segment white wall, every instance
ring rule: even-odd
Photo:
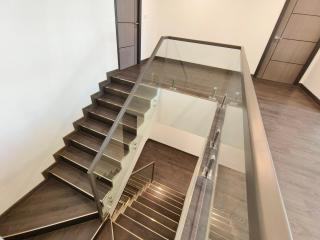
[[[154,140],[191,154],[197,156],[201,155],[211,128],[217,105],[216,103],[211,101],[163,89],[160,88],[154,118],[150,133],[150,138]]]
[[[237,171],[245,173],[245,164],[244,143],[243,120],[243,109],[239,107],[232,106],[228,105],[226,109],[224,122],[221,135],[221,143],[218,156],[218,160],[219,164],[226,166]]]
[[[319,99],[320,99],[320,51],[318,51],[312,62],[305,73],[300,82],[309,90]]]
[[[12,0],[0,2],[0,28],[1,32],[0,43],[0,107],[1,111],[0,140],[0,213],[2,212],[42,180],[41,172],[54,161],[51,155],[64,145],[62,138],[73,129],[72,122],[82,115],[81,109],[90,103],[90,95],[98,90],[98,82],[105,80],[105,72],[115,69],[117,65],[114,13],[113,1],[98,0],[94,1],[86,0],[71,0],[67,1],[59,0]]]
[[[148,0],[143,1],[142,24],[142,58],[149,57],[157,41],[161,35],[169,35],[232,44],[245,46],[246,51],[250,67],[252,73],[254,72],[262,55],[272,31],[283,7],[285,0],[262,0],[258,1],[252,0],[241,0],[237,1],[231,0]]]
[[[168,39],[166,39],[162,44],[157,53],[157,56],[198,64],[208,66],[230,70],[239,72],[241,69],[240,59],[240,55],[241,51],[238,49],[224,48],[215,46],[185,42]]]

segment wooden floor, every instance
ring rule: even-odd
[[[316,103],[299,88],[290,86],[257,80],[255,86],[264,124],[272,154],[280,186],[290,222],[295,240],[316,240],[320,239],[320,145],[320,108]]]
[[[234,237],[231,239],[244,240],[249,240],[248,220],[247,199],[245,174],[219,164],[218,169],[217,183],[216,183],[214,203],[213,207],[224,212],[229,216],[230,224],[231,228],[229,233]]]
[[[142,152],[134,169],[138,169],[153,161],[157,162],[156,163],[154,179],[159,182],[184,194],[186,194],[189,184],[191,180],[194,169],[197,162],[197,157],[168,146],[157,142],[152,140],[148,140],[144,147]]]

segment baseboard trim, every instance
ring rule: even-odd
[[[315,95],[307,88],[301,83],[300,82],[298,86],[308,95],[312,98],[314,102],[318,104],[320,108],[320,99]]]

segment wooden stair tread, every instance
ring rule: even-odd
[[[105,85],[104,87],[108,89],[108,88],[118,91],[128,94],[130,94],[131,91],[133,86],[131,86],[127,84],[122,84],[119,82],[111,81],[111,82]]]
[[[151,230],[140,224],[127,216],[123,214],[120,214],[116,221],[116,222],[124,228],[127,229],[134,234],[146,240],[163,240],[166,238],[162,237]]]
[[[25,239],[28,240],[56,240],[69,239],[86,240],[91,239],[101,223],[99,219],[98,218],[96,219],[90,220],[85,222],[58,229],[47,233],[42,234],[29,238]]]
[[[181,214],[182,210],[182,209],[175,206],[167,202],[162,199],[158,198],[158,197],[147,192],[143,192],[141,196],[142,196],[149,199],[150,200],[162,206],[167,209],[172,211],[179,215]]]
[[[1,217],[0,220],[0,235],[4,237],[10,235],[42,227],[85,215],[97,213],[96,207],[94,201],[86,197],[82,194],[76,191],[65,184],[52,178],[47,179],[36,189],[29,195]]]
[[[125,210],[124,214],[145,226],[162,236],[168,239],[174,239],[175,235],[175,232],[155,220],[133,208],[129,207]]]
[[[140,238],[137,236],[129,232],[129,231],[118,224],[117,223],[113,223],[114,239],[117,240],[142,240],[142,238]]]
[[[137,98],[139,97],[134,97],[129,104],[128,108],[128,112],[137,115],[142,115],[148,111],[150,107],[150,104],[148,100]],[[114,94],[109,93],[103,94],[96,98],[100,101],[105,102],[112,105],[118,106],[119,108],[123,107],[126,98],[118,96]]]
[[[151,194],[162,200],[171,204],[181,209],[182,209],[183,205],[184,204],[172,198],[163,192],[159,191],[149,188],[148,189],[147,187],[146,192]]]
[[[110,219],[105,222],[105,223],[102,227],[102,228],[99,232],[94,239],[95,240],[113,240],[113,235],[112,224],[110,220]]]
[[[121,108],[124,104],[126,100],[126,98],[118,96],[114,94],[108,93],[104,93],[97,97],[97,99],[103,102],[106,102],[110,104],[115,105]]]
[[[102,136],[106,137],[109,131],[112,126],[101,121],[90,118],[82,118],[75,123],[79,125],[79,126],[88,131],[91,131]],[[112,139],[128,145],[135,139],[135,135],[132,133],[127,131],[120,125],[114,133],[112,137]]]
[[[103,142],[103,139],[89,134],[82,131],[74,131],[65,138],[69,139],[93,151],[98,152]],[[126,150],[124,146],[125,145],[118,143],[113,142],[115,141],[110,141],[104,153],[107,157],[109,157],[118,161],[121,161],[128,152],[127,148]]]
[[[115,110],[98,105],[90,105],[86,110],[93,115],[106,119],[112,122],[114,122],[119,112]],[[123,118],[121,119],[120,123],[129,127],[133,129],[137,129],[137,117],[129,114],[124,114]]]
[[[171,188],[156,181],[153,181],[152,185],[157,189],[166,191],[183,199],[185,199],[185,195],[184,194],[177,191]]]
[[[164,225],[173,230],[176,230],[178,226],[178,222],[174,221],[166,216],[143,204],[139,202],[135,201],[131,204],[131,207],[136,209],[142,213],[154,219]]]
[[[71,185],[89,196],[93,198],[93,196],[89,180],[88,175],[87,173],[82,171],[79,169],[61,161],[58,161],[49,171],[49,173]],[[98,193],[101,199],[103,198],[110,189],[110,186],[100,181],[97,181],[97,187]]]
[[[75,147],[71,146],[66,146],[54,155],[61,157],[66,160],[71,162],[76,165],[86,170],[88,170],[95,156]],[[96,167],[95,172],[97,175],[105,178],[111,181],[114,177],[120,170],[120,166],[117,166],[109,161],[102,159],[98,164]]]
[[[157,187],[156,186],[151,184],[152,185],[149,185],[148,189],[153,190],[151,191],[159,192],[169,197],[182,204],[184,203],[184,199],[178,196],[168,192],[168,191],[163,190],[165,189],[161,189]]]
[[[177,222],[179,221],[180,217],[178,214],[164,207],[153,201],[142,196],[139,196],[136,200],[136,201],[141,203],[147,206],[155,211],[156,211]]]

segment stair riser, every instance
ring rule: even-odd
[[[143,204],[160,213],[177,222],[179,221],[180,217],[179,215],[167,209],[162,206],[155,203],[144,198],[139,197],[137,200],[137,201],[142,203]]]
[[[179,202],[178,202],[171,198],[166,195],[160,194],[159,193],[149,189],[146,190],[148,191],[145,191],[153,195],[158,197],[163,200],[181,209],[182,209],[183,205],[184,204],[182,204]]]
[[[88,147],[77,142],[70,139],[64,139],[64,140],[67,146],[68,145],[72,145],[90,154],[96,155],[97,153],[97,151]],[[121,162],[115,159],[109,158],[106,156],[104,157],[107,158],[110,163],[117,166],[121,166]]]
[[[88,169],[87,167],[80,165],[63,156],[59,155],[58,155],[56,156],[55,157],[56,161],[62,161],[71,165],[84,172],[85,173],[87,173]],[[96,175],[98,180],[105,183],[111,187],[113,186],[113,183],[111,179],[107,179],[107,178],[102,176]]]
[[[174,212],[179,215],[180,215],[182,211],[183,210],[165,201],[154,196],[155,195],[147,194],[146,192],[142,194],[142,196],[151,200],[152,201],[157,203],[167,209],[172,211],[173,212]]]
[[[122,91],[117,89],[115,89],[105,86],[104,89],[103,89],[106,94],[113,94],[119,96],[120,96],[125,99],[129,96],[129,93],[127,92]]]
[[[126,85],[132,87],[134,86],[134,83],[130,81],[127,81],[123,79],[112,77],[111,76],[110,81],[113,82]]]
[[[131,206],[132,208],[136,209],[141,212],[148,216],[155,219],[159,222],[171,229],[175,231],[177,229],[178,225],[178,223],[174,221],[160,213],[155,211],[152,209],[140,203],[135,201]]]
[[[93,118],[93,119],[101,121],[111,125],[112,126],[114,122],[113,120],[107,118],[93,113],[86,110],[84,110],[85,116],[88,117]],[[124,129],[124,130],[129,132],[135,135],[137,134],[137,129],[120,123],[119,126],[120,127]]]
[[[88,128],[84,126],[80,125],[77,123],[73,124],[75,125],[75,129],[79,129],[92,135],[100,138],[103,140],[105,139],[107,135],[99,132],[97,132],[90,128]],[[123,141],[120,139],[112,138],[112,141],[122,143],[125,149],[125,150],[129,150],[130,145],[124,141]]]

